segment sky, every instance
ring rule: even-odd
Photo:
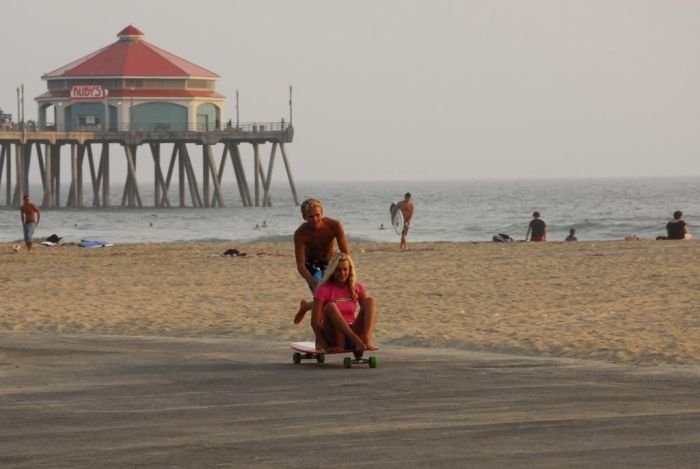
[[[493,179],[506,178],[700,176],[700,1],[672,0],[509,0],[380,0],[335,1],[331,0],[199,0],[195,2],[124,0],[114,4],[96,1],[3,0],[3,66],[0,75],[0,108],[16,115],[16,86],[25,84],[25,119],[37,118],[35,98],[46,90],[41,75],[116,41],[118,32],[131,23],[145,33],[145,40],[220,75],[216,90],[227,97],[224,119],[235,118],[235,89],[240,91],[240,122],[288,120],[289,85],[293,86],[295,140],[287,148],[296,181]]]

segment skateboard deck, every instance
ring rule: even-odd
[[[356,352],[352,349],[348,349],[331,352],[323,352],[316,350],[314,342],[294,342],[290,344],[290,348],[295,351],[292,356],[294,364],[298,364],[305,360],[314,360],[318,363],[325,363],[325,355],[344,354],[352,354],[353,357],[348,356],[343,359],[343,366],[348,369],[354,364],[365,364],[372,368],[376,368],[378,363],[376,356],[363,357],[363,352]]]

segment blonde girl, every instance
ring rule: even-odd
[[[312,310],[311,324],[315,334],[317,349],[332,352],[347,349],[352,349],[358,352],[377,349],[372,343],[372,338],[376,314],[376,306],[373,298],[369,297],[363,284],[357,280],[354,264],[350,256],[342,252],[337,252],[329,262],[328,267],[315,292]],[[358,303],[360,307],[357,316],[355,313]]]

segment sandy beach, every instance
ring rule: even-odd
[[[503,352],[532,356],[580,358],[639,365],[677,364],[696,365],[700,362],[700,265],[690,261],[700,255],[700,242],[617,241],[565,243],[413,243],[408,252],[400,252],[396,244],[358,243],[351,245],[360,278],[378,302],[379,317],[375,342],[384,347],[395,345]],[[311,297],[295,269],[292,243],[256,244],[205,243],[127,244],[89,250],[69,244],[54,249],[36,245],[33,252],[13,253],[10,242],[0,245],[3,297],[0,330],[37,333],[261,339],[276,341],[308,340],[311,336],[308,320],[296,327],[291,321],[300,299]],[[246,257],[219,257],[229,247],[247,253]]]

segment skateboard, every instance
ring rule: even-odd
[[[295,351],[292,356],[294,364],[298,364],[305,360],[316,360],[317,363],[325,363],[325,356],[331,354],[352,354],[353,357],[348,356],[343,358],[343,367],[350,368],[355,364],[369,365],[370,368],[376,368],[378,364],[377,357],[371,356],[364,358],[362,352],[356,352],[350,349],[347,349],[335,352],[320,352],[316,350],[314,342],[295,342],[290,344],[290,348]]]

